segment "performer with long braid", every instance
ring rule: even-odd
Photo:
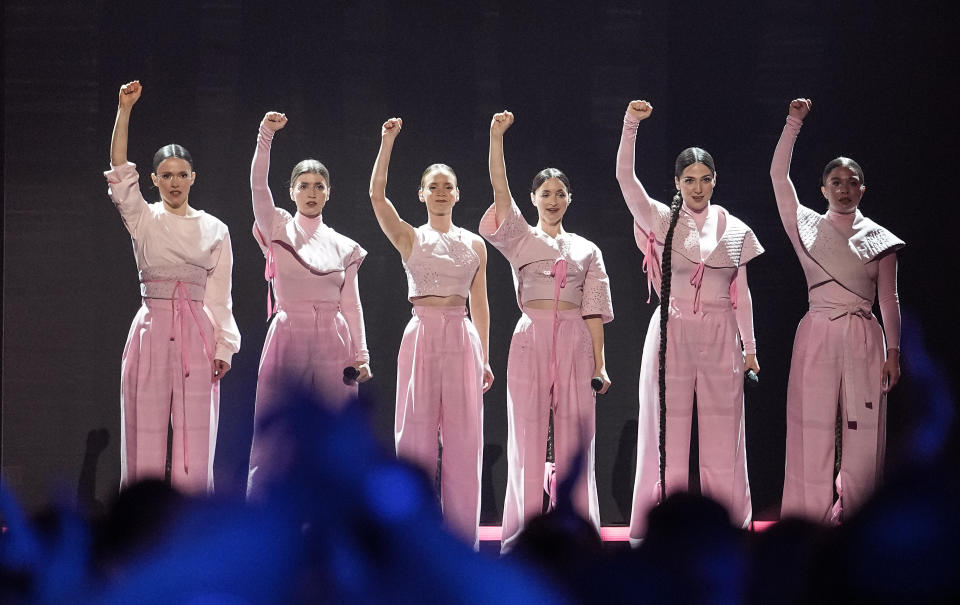
[[[859,508],[874,490],[882,474],[885,446],[886,396],[900,377],[899,356],[900,314],[897,286],[897,252],[905,242],[861,214],[858,207],[865,190],[863,169],[850,158],[838,157],[827,164],[821,177],[821,191],[829,207],[823,216],[800,204],[789,174],[793,145],[812,104],[809,99],[794,99],[789,105],[787,121],[774,153],[770,171],[781,221],[800,261],[808,286],[809,310],[799,324],[793,348],[787,398],[786,462],[781,516],[800,516],[821,522],[840,522],[844,514]],[[839,404],[841,437],[840,471],[835,483],[839,497],[834,503],[835,427]],[[883,324],[882,328],[871,311],[878,294]]]
[[[438,432],[443,446],[440,470],[440,496],[445,522],[475,549],[479,547],[480,486],[482,470],[483,428],[483,394],[495,380],[488,359],[489,310],[486,285],[486,245],[479,236],[453,224],[452,213],[460,194],[454,169],[444,164],[430,164],[423,174],[418,195],[427,213],[428,223],[416,228],[401,219],[395,206],[386,196],[388,169],[395,141],[402,127],[402,119],[392,117],[382,125],[380,149],[371,176],[369,196],[381,229],[400,254],[408,277],[408,299],[413,304],[411,320],[406,327],[398,354],[395,430],[396,454],[420,466],[432,478],[436,474],[438,455]],[[469,318],[465,307],[469,300]]]
[[[164,478],[169,431],[172,425],[170,480],[174,487],[192,493],[211,492],[219,410],[219,382],[229,370],[232,357],[240,348],[240,335],[232,313],[231,285],[232,253],[229,231],[224,223],[189,204],[189,195],[196,178],[191,154],[179,144],[166,145],[154,154],[152,180],[159,191],[160,201],[148,204],[141,193],[136,166],[126,160],[130,113],[144,90],[138,80],[122,85],[110,151],[111,171],[105,172],[110,196],[131,236],[138,271],[143,304],[133,320],[123,354],[121,381],[121,489],[143,478]]]
[[[581,473],[574,483],[572,498],[574,508],[599,530],[600,524],[594,465],[595,415],[595,394],[590,385],[595,376],[603,394],[611,387],[605,368],[603,324],[614,319],[609,284],[600,249],[589,240],[564,230],[562,220],[572,200],[570,181],[563,172],[547,167],[535,176],[529,197],[539,213],[536,227],[526,222],[508,187],[503,147],[503,135],[515,120],[511,112],[494,114],[490,130],[489,168],[495,203],[484,213],[479,230],[510,261],[522,315],[513,334],[508,361],[508,477],[503,517],[502,552],[510,551],[528,519],[542,513],[545,483],[554,484],[568,476],[578,454],[583,456]],[[556,478],[544,481],[548,422],[553,411]]]
[[[371,378],[362,306],[359,299],[358,270],[367,252],[352,240],[338,233],[324,222],[322,213],[331,195],[330,175],[326,167],[315,159],[305,159],[294,166],[289,183],[289,196],[296,206],[296,214],[276,206],[268,184],[270,153],[273,137],[287,125],[288,118],[280,112],[267,112],[260,124],[250,177],[254,218],[253,233],[266,258],[265,276],[268,281],[267,307],[268,319],[274,310],[270,298],[270,285],[276,292],[276,308],[263,348],[258,373],[254,435],[251,447],[247,492],[249,498],[257,498],[273,474],[271,466],[287,461],[281,453],[284,443],[270,443],[266,433],[260,431],[262,421],[275,411],[292,389],[298,388],[313,392],[332,409],[338,409],[357,396],[357,384]],[[343,372],[347,366],[355,369],[355,378],[345,380]]]
[[[752,516],[746,460],[743,402],[743,373],[749,369],[759,373],[752,319],[752,305],[745,264],[764,251],[748,226],[721,207],[710,203],[717,177],[713,159],[705,150],[694,147],[681,152],[675,162],[675,184],[677,191],[669,207],[651,198],[634,174],[635,142],[639,123],[652,114],[652,104],[641,100],[628,104],[617,159],[617,176],[624,198],[633,217],[636,241],[644,256],[643,267],[648,277],[648,289],[659,292],[661,313],[652,317],[644,345],[640,380],[638,450],[630,533],[633,543],[644,537],[648,509],[671,492],[687,490],[690,440],[694,397],[697,401],[700,479],[702,492],[724,504],[737,526],[747,526]]]

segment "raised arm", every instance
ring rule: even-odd
[[[123,85],[120,89],[118,106],[110,149],[110,160],[112,166],[121,166],[127,164],[127,152],[129,121],[131,112],[134,105],[140,98],[142,90],[141,84],[136,80]]]
[[[482,238],[476,237],[472,243],[473,248],[480,258],[479,267],[471,285],[469,299],[471,320],[478,332],[480,338],[483,356],[483,392],[487,391],[492,385],[494,378],[489,361],[489,306],[487,293],[486,276],[487,253],[485,244]]]
[[[270,240],[272,232],[272,227],[275,211],[275,203],[268,185],[268,178],[272,140],[277,131],[285,127],[288,120],[283,113],[275,112],[267,112],[260,124],[256,147],[251,166],[250,182],[254,215],[258,229],[266,241]]]
[[[513,201],[509,188],[506,172],[503,142],[504,134],[512,124],[514,120],[513,114],[507,110],[494,115],[491,121],[489,155],[488,162],[491,184],[493,189],[496,212],[497,225],[501,225],[510,213]]]
[[[645,100],[634,100],[628,104],[624,118],[623,129],[617,156],[616,175],[625,201],[634,219],[643,230],[649,233],[653,227],[654,201],[647,193],[635,174],[635,149],[638,126],[640,122],[651,116],[653,106]]]
[[[796,229],[797,213],[799,202],[795,188],[789,176],[789,171],[794,145],[803,121],[813,105],[810,99],[797,98],[791,101],[785,125],[775,150],[770,169],[770,174],[781,220],[791,238]]]
[[[411,253],[414,237],[413,228],[401,219],[394,206],[386,196],[386,188],[389,164],[394,143],[402,127],[402,120],[398,118],[391,118],[384,123],[382,127],[380,149],[373,170],[370,183],[369,194],[374,211],[381,229],[401,255],[405,261]]]

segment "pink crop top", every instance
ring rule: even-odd
[[[582,237],[572,233],[564,233],[554,238],[527,223],[514,202],[511,212],[501,225],[497,224],[495,206],[491,206],[481,219],[479,232],[505,256],[513,269],[518,302],[522,306],[530,300],[553,300],[555,289],[554,266],[557,260],[566,260],[566,284],[559,289],[558,299],[579,306],[583,316],[600,315],[605,323],[613,320],[613,313],[609,282],[604,266],[601,252],[596,245]]]
[[[410,255],[403,263],[408,279],[408,300],[425,296],[438,296],[443,297],[457,295],[467,299],[475,276],[480,264],[480,258],[471,245],[466,231],[453,225],[447,233],[437,231],[427,224],[414,229],[416,240],[412,247]]]

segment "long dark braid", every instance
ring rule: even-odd
[[[671,213],[669,227],[664,240],[664,248],[662,254],[661,273],[660,308],[660,337],[658,370],[659,402],[659,464],[660,498],[662,503],[666,496],[665,475],[666,457],[665,442],[666,420],[666,403],[665,392],[666,388],[665,369],[667,342],[667,332],[669,312],[672,266],[672,242],[682,203],[682,198],[678,190],[673,197],[671,205]]]
[[[678,189],[672,198],[670,222],[664,241],[661,266],[660,315],[660,337],[658,377],[659,397],[659,474],[661,503],[666,497],[665,473],[666,461],[666,450],[665,446],[666,432],[666,374],[665,370],[672,269],[672,242],[682,203],[682,197]],[[699,163],[709,168],[712,176],[716,173],[715,164],[711,155],[704,149],[697,147],[690,147],[682,151],[677,157],[675,163],[675,178],[680,179],[684,170],[692,164]]]

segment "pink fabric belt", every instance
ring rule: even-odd
[[[411,310],[411,315],[424,319],[439,318],[442,323],[442,329],[445,333],[449,321],[453,321],[462,322],[467,315],[467,309],[463,306],[436,306],[414,305]],[[465,346],[464,339],[464,331],[460,329],[458,346],[461,347]],[[420,343],[424,342],[424,338],[418,338],[418,348]]]
[[[870,308],[864,302],[838,306],[813,305],[809,308],[811,313],[826,315],[831,322],[843,319],[844,323],[842,338],[846,346],[843,347],[844,352],[842,376],[848,425],[855,430],[858,417],[859,404],[855,401],[857,368],[855,362],[855,356],[850,353],[854,347],[862,349],[864,359],[867,359],[867,348],[866,331],[861,331],[862,337],[858,339],[853,328],[856,319],[872,321],[874,317]]]

